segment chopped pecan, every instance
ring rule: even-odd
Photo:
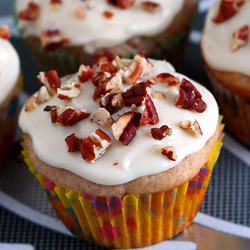
[[[72,133],[72,134],[65,138],[65,140],[68,146],[68,152],[72,152],[81,151],[81,145],[83,141],[85,138],[80,137],[78,136],[74,133]]]
[[[2,25],[1,27],[0,25],[0,38],[8,40],[10,39],[10,34],[9,29],[6,25]]]
[[[161,152],[162,154],[168,157],[168,159],[173,160],[171,161],[175,161],[177,160],[177,156],[175,148],[171,146],[169,146],[161,148],[162,151]]]
[[[104,11],[103,14],[107,19],[111,19],[114,15],[114,13],[110,11]]]
[[[44,86],[42,86],[39,91],[36,98],[36,104],[38,105],[46,102],[51,99],[51,97],[46,87]]]
[[[170,86],[175,86],[179,83],[179,79],[168,73],[162,73],[158,75],[157,75],[155,79],[157,83],[158,82],[166,83]]]
[[[185,130],[193,136],[197,138],[200,138],[203,134],[199,124],[196,119],[193,123],[193,125],[190,120],[186,120],[186,121],[179,122],[178,125],[181,128]]]
[[[152,137],[157,140],[161,140],[167,136],[171,136],[172,134],[172,129],[167,126],[168,125],[164,125],[159,128],[152,128],[151,131]]]
[[[149,95],[146,95],[145,109],[144,110],[142,114],[142,115],[141,119],[140,124],[144,126],[145,125],[149,124],[151,125],[155,125],[159,122],[159,118],[155,107],[154,104]]]
[[[127,112],[118,118],[118,119],[111,127],[112,132],[116,140],[120,142],[125,145],[128,145],[132,140],[135,136],[140,124],[141,114],[136,112],[130,111],[128,112]]]
[[[245,45],[246,45],[249,33],[249,29],[247,25],[244,25],[244,26],[240,28],[233,33],[233,36],[230,47],[231,51],[233,51],[233,52],[237,50],[241,47]]]
[[[44,110],[44,111],[51,112],[51,122],[54,123],[56,122],[58,125],[63,126],[71,126],[82,120],[87,118],[87,117],[91,114],[84,109],[77,109],[73,107],[69,106],[46,106]]]
[[[62,4],[62,0],[50,0],[50,4]]]
[[[80,7],[78,7],[75,11],[74,16],[79,19],[83,19],[85,17],[85,13],[83,9]]]
[[[154,13],[160,11],[161,7],[160,4],[150,1],[145,1],[141,3],[141,7],[145,10],[149,12]]]
[[[136,0],[116,0],[118,7],[126,9],[127,8],[128,8],[132,7],[135,1]]]
[[[36,102],[36,98],[35,96],[31,96],[27,101],[25,105],[25,111],[28,112],[33,111],[37,106]]]
[[[117,66],[117,69],[121,69],[127,67],[129,63],[129,62],[123,60],[118,56],[115,57],[115,62]]]
[[[100,70],[100,71],[104,72],[108,72],[111,73],[111,74],[116,72],[117,71],[117,67],[110,61],[107,62],[102,64]]]
[[[24,10],[19,12],[18,15],[19,19],[23,19],[27,21],[33,21],[37,19],[39,15],[40,11],[40,8],[35,2],[31,1],[28,4],[27,9]]]
[[[60,0],[50,0],[51,9],[55,10],[59,8],[60,6],[61,8],[62,2],[61,0]]]
[[[95,72],[89,65],[85,66],[86,65],[81,65],[79,68],[77,75],[79,80],[79,82],[83,83],[90,80],[94,76]]]
[[[81,146],[81,154],[83,159],[89,162],[93,163],[105,153],[107,148],[109,147],[112,141],[108,135],[100,129],[98,129],[93,133],[91,133],[89,137],[82,141]]]
[[[62,100],[67,99],[71,99],[77,97],[81,92],[78,88],[74,87],[66,89],[62,89],[58,88],[57,91],[57,95],[58,93],[57,97]]]
[[[246,1],[238,0],[222,0],[219,7],[218,12],[214,18],[213,19],[214,22],[216,23],[220,23],[226,20],[231,18],[233,16],[238,12],[238,8],[244,4],[245,2]]]
[[[149,83],[145,82],[141,82],[133,86],[121,95],[123,96],[124,102],[126,106],[132,106],[132,104],[135,104],[136,106],[140,106],[144,104],[146,99],[146,95],[149,94],[150,96],[151,92],[151,87]]]
[[[110,126],[112,125],[114,121],[112,117],[111,117],[109,112],[104,108],[98,108],[96,112],[94,114],[92,119],[91,120],[92,122],[96,122],[96,123],[101,125],[104,126]]]
[[[47,73],[45,72],[40,72],[38,76],[37,77],[42,84],[46,87],[50,95],[52,96],[57,93],[57,88],[60,88],[61,84],[61,81],[57,73],[57,72],[58,71],[52,70]]]
[[[41,42],[43,47],[45,51],[52,51],[62,47],[65,44],[70,42],[70,39],[67,37],[62,35],[58,29],[53,29],[45,31],[42,33]]]
[[[143,75],[147,74],[153,71],[154,69],[154,67],[152,63],[147,59],[145,57],[138,54],[136,56],[135,54],[134,61],[139,63],[143,68],[142,76]]]
[[[156,91],[155,91],[152,96],[153,98],[160,99],[165,99],[166,98],[164,94],[160,92]]]
[[[99,104],[100,104],[100,107],[105,108],[110,114],[111,115],[115,113],[121,109],[121,106],[122,98],[121,94],[114,94],[108,93],[102,97]]]
[[[186,109],[200,113],[204,112],[206,110],[207,106],[207,104],[202,100],[202,96],[192,83],[183,78],[180,87],[179,94],[175,103],[176,107]]]
[[[136,61],[134,61],[128,65],[128,67],[121,69],[120,72],[121,72],[123,81],[129,85],[135,85],[138,79],[139,79],[143,72],[143,66],[139,63]]]
[[[99,72],[95,74],[92,78],[92,82],[94,86],[98,86],[102,84],[107,78],[111,76],[112,75],[107,76],[106,72]]]

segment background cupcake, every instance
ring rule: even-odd
[[[9,41],[10,36],[9,31],[7,26],[1,26],[0,29],[0,167],[4,162],[8,156],[14,140],[14,133],[16,126],[18,95],[20,87],[20,81],[18,81],[20,72],[20,67],[18,55],[12,46]]]
[[[29,47],[33,54],[40,69],[48,71],[53,68],[57,70],[60,76],[75,72],[88,54],[100,52],[103,48],[107,48],[113,53],[125,57],[131,56],[144,49],[149,57],[166,59],[172,62],[175,66],[179,66],[181,60],[183,55],[191,23],[197,10],[197,0],[186,0],[166,1],[162,0],[152,1],[140,1],[136,0],[128,1],[108,1],[104,0],[94,1],[64,0],[60,1],[46,0],[36,0],[32,1],[26,0],[16,0],[16,9],[18,20],[18,26]]]
[[[108,247],[127,248],[151,245],[172,237],[181,231],[191,223],[203,201],[212,171],[221,147],[220,135],[222,127],[219,122],[218,107],[212,95],[205,88],[182,75],[175,72],[171,65],[163,61],[147,60],[142,54],[134,56],[134,60],[123,60],[117,57],[113,63],[105,57],[101,59],[102,64],[95,64],[92,68],[82,65],[77,74],[60,79],[55,71],[41,72],[38,77],[44,85],[37,94],[30,98],[21,113],[19,123],[25,134],[25,147],[24,154],[28,165],[41,184],[64,223],[74,234],[87,241]]]
[[[250,121],[250,73],[249,69],[250,47],[249,32],[250,22],[249,17],[250,5],[250,1],[229,2],[222,0],[215,3],[210,10],[207,16],[203,32],[201,43],[201,51],[205,65],[209,74],[215,95],[219,102],[220,107],[224,116],[227,127],[240,141],[250,146],[250,133],[249,129]],[[230,11],[229,11],[226,4],[230,4]]]

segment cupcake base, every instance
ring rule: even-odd
[[[86,193],[82,194],[74,191],[67,190],[63,187],[57,185],[53,182],[45,177],[34,168],[29,158],[29,151],[25,148],[23,152],[27,164],[30,170],[38,180],[46,193],[53,206],[58,213],[65,226],[75,235],[84,240],[94,244],[114,248],[130,248],[148,246],[171,238],[176,235],[188,226],[200,209],[205,195],[214,166],[217,160],[222,144],[223,134],[220,138],[213,147],[213,152],[210,154],[208,162],[201,168],[199,173],[190,181],[177,188],[163,192],[142,194],[137,195],[133,194],[129,194],[122,197],[113,197],[109,198],[103,197],[94,197]],[[221,132],[224,126],[221,125]]]

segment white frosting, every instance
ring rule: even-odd
[[[218,107],[214,98],[210,92],[202,86],[192,81],[202,95],[204,100],[208,106],[205,112],[199,113],[183,109],[180,109],[175,106],[175,100],[178,94],[177,87],[168,87],[163,83],[158,83],[152,86],[152,92],[159,91],[167,97],[161,100],[153,98],[159,117],[159,124],[152,126],[140,126],[135,137],[127,147],[115,140],[110,128],[102,126],[90,121],[94,113],[100,106],[92,100],[92,96],[94,92],[94,86],[91,82],[87,82],[81,85],[81,94],[72,100],[73,106],[77,108],[84,108],[91,112],[90,117],[77,123],[71,127],[62,127],[51,122],[50,114],[42,110],[47,105],[69,105],[70,101],[64,100],[60,100],[55,96],[47,102],[38,106],[33,112],[26,112],[22,110],[19,120],[19,124],[23,131],[32,137],[33,145],[35,151],[39,158],[50,165],[68,170],[82,177],[99,184],[109,185],[122,184],[142,176],[155,174],[164,171],[173,167],[181,161],[185,156],[198,151],[203,148],[206,142],[215,132],[218,119]],[[70,134],[75,133],[79,136],[86,138],[99,127],[111,137],[112,143],[104,155],[93,164],[82,159],[80,152],[68,153],[68,148],[64,139]],[[178,122],[186,120],[194,121],[195,119],[198,121],[203,132],[201,139],[197,139],[178,127]],[[156,68],[147,77],[154,77],[159,74],[167,71],[181,79],[186,76],[184,76],[175,72],[172,66],[168,63],[160,61],[150,60]],[[153,139],[151,135],[151,128],[156,127],[158,128],[163,125],[167,125],[172,128],[173,134],[160,141]],[[157,145],[168,146],[174,146],[177,154],[177,161],[171,161],[166,156],[162,155]],[[128,106],[112,116],[115,120],[126,110],[132,110]],[[72,79],[77,81],[76,75],[72,75]]]
[[[139,35],[150,37],[158,34],[168,27],[171,23],[174,17],[182,8],[184,0],[154,0],[154,2],[159,3],[162,7],[160,11],[155,13],[151,13],[142,9],[140,6],[141,0],[136,0],[135,4],[130,9],[122,9],[107,3],[107,0],[92,0],[88,1],[72,0],[63,0],[60,8],[54,10],[50,5],[50,0],[32,0],[40,6],[41,10],[40,14],[37,20],[33,21],[29,21],[19,20],[19,28],[22,30],[25,37],[33,35],[40,37],[43,31],[55,28],[59,29],[62,34],[69,37],[71,45],[84,45],[87,52],[92,52],[99,48],[110,47],[120,44],[135,36],[141,36]],[[17,12],[26,9],[30,0],[18,0],[16,3]],[[83,7],[85,14],[85,18],[79,19],[74,16],[74,12],[79,7]],[[113,18],[109,19],[103,16],[103,11],[110,11],[114,13]],[[94,8],[88,9],[89,2],[95,2]]]
[[[3,103],[17,82],[18,77],[20,72],[19,73],[20,66],[19,59],[17,54],[13,47],[8,40],[7,40],[0,38],[0,104]]]
[[[221,1],[217,1],[212,7],[208,13],[205,24],[201,41],[201,47],[203,55],[205,59],[209,66],[217,70],[235,72],[241,73],[250,76],[250,40],[249,38],[247,44],[242,47],[240,47],[237,51],[233,52],[230,49],[230,42],[231,42],[233,33],[238,29],[247,24],[250,29],[250,20],[249,16],[250,12],[250,0],[247,0],[243,6],[239,8],[239,12],[229,19],[219,24],[212,21],[212,20],[216,15],[218,11],[219,5]]]

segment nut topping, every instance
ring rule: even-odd
[[[26,112],[30,112],[34,110],[38,105],[36,103],[36,98],[35,96],[31,96],[27,101],[25,104],[25,110]]]
[[[106,19],[111,19],[114,15],[114,13],[110,11],[104,11],[103,13],[104,17],[108,18]]]
[[[18,14],[19,19],[23,19],[27,21],[33,21],[37,19],[40,13],[40,8],[37,4],[32,1],[30,1],[28,5],[26,10],[20,11]]]
[[[249,29],[247,25],[246,25],[236,30],[233,34],[233,36],[230,47],[231,51],[233,51],[233,52],[237,50],[241,47],[245,45],[246,45],[249,33]]]
[[[1,27],[0,25],[0,38],[8,40],[10,39],[10,34],[9,29],[6,25],[2,25]]]
[[[120,70],[122,75],[122,79],[126,84],[131,85],[135,85],[137,81],[141,76],[143,71],[143,65],[137,62],[138,61],[133,61],[133,62],[129,64],[129,66]]]
[[[114,65],[113,64],[111,61],[109,61],[101,65],[100,71],[104,72],[108,72],[111,73],[111,74],[116,72],[117,71],[117,67]]]
[[[155,82],[160,82],[167,83],[169,87],[170,86],[175,86],[179,83],[179,79],[168,73],[162,73],[158,75],[157,75],[155,79],[157,81]]]
[[[115,5],[123,9],[126,9],[132,7],[135,1],[136,0],[107,0],[108,3]]]
[[[164,125],[159,128],[152,128],[151,131],[152,137],[157,140],[161,140],[167,136],[171,136],[172,134],[172,129],[167,126],[168,125]]]
[[[201,113],[205,111],[207,107],[207,104],[202,100],[202,96],[192,83],[183,78],[180,87],[179,94],[175,103],[176,107],[186,109],[200,113]]]
[[[130,143],[135,136],[140,124],[141,114],[136,112],[130,111],[128,112],[127,112],[118,118],[118,119],[111,127],[112,132],[116,140],[121,142],[122,144],[127,145]]]
[[[51,96],[55,95],[57,92],[57,88],[60,88],[61,84],[61,81],[57,73],[57,71],[53,70],[52,70],[47,73],[45,72],[40,72],[38,76],[37,77],[42,84],[46,87],[48,91]]]
[[[79,150],[80,152],[81,150],[81,145],[84,139],[84,138],[78,136],[74,133],[65,138],[65,140],[68,146],[68,152],[75,152]]]
[[[74,87],[67,89],[62,89],[58,88],[57,91],[57,95],[58,93],[57,97],[62,100],[67,99],[71,99],[77,97],[81,92],[78,88]]]
[[[167,146],[169,147],[164,147],[160,149],[162,150],[161,153],[166,156],[167,156],[169,160],[175,161],[177,160],[177,156],[175,148],[171,146]]]
[[[238,8],[244,4],[245,2],[246,1],[238,0],[222,0],[220,4],[219,9],[217,14],[213,19],[214,22],[217,23],[221,23],[226,20],[231,18],[233,16],[238,12]]]
[[[140,124],[144,126],[149,124],[151,125],[155,125],[159,122],[159,118],[155,107],[154,104],[149,95],[146,95],[145,109],[144,110],[141,119]]]
[[[193,136],[197,138],[200,138],[203,134],[199,124],[196,119],[193,123],[193,125],[190,120],[186,120],[186,121],[179,122],[178,125],[181,128],[185,130]]]
[[[75,17],[79,19],[83,19],[85,17],[85,13],[83,9],[80,7],[78,7],[75,12],[74,15]]]
[[[87,118],[90,114],[87,110],[83,109],[80,109],[80,110],[70,106],[46,106],[44,110],[51,113],[51,121],[52,123],[56,123],[61,126],[71,126],[82,120]]]
[[[165,99],[166,98],[164,94],[160,92],[156,91],[155,91],[152,96],[153,98],[160,99]]]
[[[100,104],[100,107],[105,108],[110,114],[111,115],[115,113],[122,108],[121,107],[122,98],[121,94],[115,94],[107,93],[106,95],[102,97],[99,104]]]
[[[44,86],[42,86],[39,91],[36,98],[36,104],[38,105],[46,102],[51,99],[51,97],[47,90],[48,89]]]
[[[147,74],[153,71],[154,69],[154,68],[153,64],[148,61],[145,57],[138,54],[136,56],[135,54],[134,61],[139,63],[143,68],[142,76],[143,75]]]
[[[101,125],[104,126],[111,126],[114,122],[113,118],[111,117],[109,112],[104,108],[98,108],[96,112],[94,114],[92,119],[91,120],[92,122],[96,122],[96,123]]]
[[[161,7],[159,4],[151,1],[145,1],[141,3],[141,7],[145,10],[152,13],[156,13],[156,12],[160,11]]]
[[[90,80],[94,76],[95,72],[89,65],[85,66],[86,65],[81,65],[79,68],[77,75],[80,82],[83,83]]]

